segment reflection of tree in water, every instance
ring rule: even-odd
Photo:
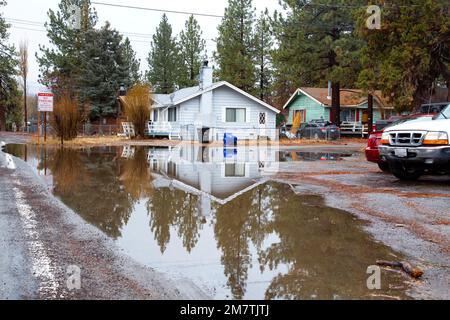
[[[280,239],[279,243],[274,244],[258,254],[262,268],[267,267],[274,271],[279,265],[289,266],[289,271],[285,274],[280,274],[273,279],[266,292],[266,299],[280,298],[285,299],[307,299],[313,297],[321,299],[331,299],[337,296],[349,298],[360,298],[369,294],[366,285],[367,276],[366,271],[368,266],[374,264],[376,260],[389,257],[389,250],[385,247],[376,243],[361,229],[361,224],[349,214],[324,206],[320,197],[296,196],[286,185],[274,185],[278,196],[274,198],[274,217],[269,232],[276,232]]]
[[[54,193],[61,198],[63,202],[76,212],[88,222],[96,226],[112,238],[118,238],[121,234],[120,229],[127,223],[133,208],[134,202],[121,185],[119,177],[120,173],[120,167],[116,157],[115,149],[105,148],[94,148],[88,151],[84,151],[69,149],[62,149],[57,151],[49,157],[49,166],[52,172],[55,188]]]
[[[7,144],[5,147],[4,151],[14,156],[26,161],[27,157],[26,158],[28,146],[24,144]]]
[[[252,241],[256,247],[260,247],[266,235],[265,229],[269,219],[270,211],[270,198],[267,196],[272,192],[271,185],[262,185],[240,196],[236,199],[222,206],[216,206],[216,214],[215,233],[218,244],[218,248],[222,250],[222,254],[221,261],[224,267],[224,272],[228,279],[228,284],[235,299],[240,299],[244,298],[246,290],[248,274],[248,269],[252,267],[252,258],[249,249],[249,241]]]
[[[88,183],[89,177],[80,156],[80,152],[69,148],[60,148],[53,152],[51,156],[48,159],[48,166],[52,173],[53,179],[53,190],[60,196],[66,196],[72,193],[80,192],[84,185]],[[41,157],[40,166],[43,165],[43,161]]]
[[[181,212],[177,216],[176,223],[178,230],[178,235],[183,241],[183,245],[186,250],[190,253],[196,245],[198,241],[199,236],[199,232],[206,221],[204,217],[200,213],[198,206],[198,197],[191,194],[185,193],[184,198],[182,201],[182,208]]]
[[[121,169],[121,174],[120,178],[127,192],[133,201],[137,201],[143,198],[147,198],[152,194],[153,190],[152,180],[153,180],[148,164],[147,159],[147,155],[146,150],[142,147],[136,147],[134,155],[131,159],[124,160]]]
[[[197,206],[198,202],[198,197],[177,189],[167,188],[161,188],[155,190],[148,202],[148,210],[150,217],[150,227],[160,247],[162,253],[164,253],[170,240],[170,228],[173,226],[178,229],[178,235],[182,240],[185,248],[189,253],[194,248],[198,240],[199,232],[204,219],[200,214]]]

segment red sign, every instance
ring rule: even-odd
[[[53,112],[53,99],[54,95],[51,93],[38,93],[38,111],[41,112]]]

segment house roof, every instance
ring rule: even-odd
[[[321,105],[325,107],[331,107],[332,102],[328,94],[328,88],[301,87],[293,94],[284,106],[283,109],[287,108],[296,97],[297,97],[298,93],[302,93],[315,101]],[[341,89],[340,95],[340,99],[341,107],[357,107],[367,102],[368,98],[364,91],[359,89]],[[374,96],[375,100],[384,108],[390,108],[388,103],[382,96],[381,91],[375,91]]]
[[[174,102],[181,100],[194,94],[200,91],[200,87],[198,86],[193,86],[195,87],[190,87],[181,89],[171,94],[154,94],[153,96],[153,100],[158,104],[161,106],[166,106],[173,105]]]
[[[215,90],[217,88],[225,86],[243,95],[257,103],[277,113],[281,112],[276,108],[262,101],[248,93],[240,89],[225,81],[214,83],[214,84],[206,88],[202,89],[198,86],[186,88],[176,91],[171,94],[155,94],[153,98],[154,102],[158,105],[155,107],[166,107],[178,105],[182,103],[190,100],[199,96],[204,93]]]

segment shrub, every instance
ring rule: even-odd
[[[77,99],[75,98],[68,92],[63,91],[60,95],[56,97],[54,111],[50,120],[53,127],[58,137],[64,140],[72,140],[77,137],[78,131],[78,125],[82,123],[83,118],[82,113],[79,109],[79,105]]]
[[[145,137],[145,132],[146,126],[149,119],[151,110],[150,101],[151,96],[150,89],[149,85],[143,84],[137,84],[132,88],[131,88],[127,94],[124,109],[124,113],[128,120],[134,124],[136,135],[138,137]]]

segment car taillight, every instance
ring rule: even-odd
[[[322,129],[321,130],[322,133],[326,133],[328,131],[324,128]]]
[[[368,143],[368,147],[372,149],[377,148],[378,146],[378,139],[376,135],[372,134],[369,136]]]

